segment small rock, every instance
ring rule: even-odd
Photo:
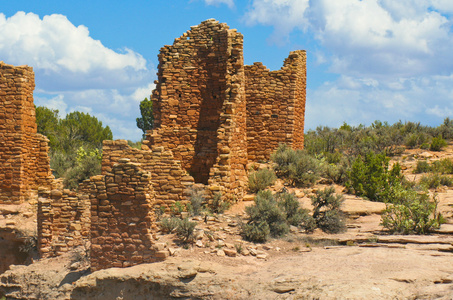
[[[264,245],[261,247],[265,250],[270,250],[274,248],[272,246]]]
[[[224,248],[226,249],[223,249],[225,255],[229,256],[230,257],[236,257],[237,253],[236,250],[228,249]]]
[[[203,246],[203,244],[201,240],[197,240],[196,245],[197,247],[202,248]]]
[[[225,256],[226,255],[224,251],[225,250],[219,249],[217,251],[217,256]]]
[[[69,268],[71,270],[76,270],[81,266],[81,262],[76,262],[72,264],[71,264]]]
[[[265,253],[260,253],[255,256],[259,259],[266,259],[267,258],[267,254]]]
[[[230,243],[226,243],[224,244],[225,246],[226,247],[230,249],[234,249],[236,247],[232,244]]]
[[[246,256],[250,255],[250,251],[246,249],[243,249],[241,252],[242,255]]]
[[[180,250],[177,248],[168,248],[168,249],[170,256],[175,256],[175,254]]]
[[[280,247],[276,247],[275,249],[276,251],[280,251],[282,249]]]
[[[257,250],[252,248],[249,250],[251,255],[256,256],[257,254]]]
[[[196,240],[200,240],[203,239],[204,235],[204,230],[202,229],[195,229],[194,232],[194,236]]]
[[[225,242],[224,241],[219,239],[218,242],[218,246],[221,247],[225,246]]]

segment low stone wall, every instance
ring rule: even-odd
[[[166,258],[168,252],[155,250],[155,243],[152,233],[157,231],[154,209],[155,203],[154,191],[151,182],[151,174],[143,169],[139,163],[134,163],[125,158],[121,158],[105,175],[95,176],[90,179],[91,184],[86,189],[90,189],[91,209],[91,271],[113,267],[126,267],[142,263],[154,262]]]
[[[42,189],[39,191],[38,206],[38,249],[41,257],[45,258],[57,256],[72,250],[78,246],[82,246],[89,247],[90,233],[90,215],[91,203],[88,195],[78,194],[68,190],[48,190]]]
[[[133,162],[141,163],[142,168],[150,173],[152,177],[152,185],[155,192],[155,205],[159,206],[163,206],[169,209],[177,200],[184,203],[188,201],[189,192],[194,183],[194,179],[182,168],[180,162],[174,158],[172,151],[166,150],[161,146],[152,146],[150,149],[146,144],[142,146],[142,150],[136,149],[129,146],[125,140],[118,140],[114,141],[103,141],[102,174],[107,174],[113,170],[113,166],[122,158],[126,158]]]

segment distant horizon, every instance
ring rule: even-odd
[[[153,1],[88,1],[66,2],[19,0],[4,3],[0,11],[0,60],[13,65],[28,65],[34,68],[36,84],[34,97],[36,105],[59,110],[62,118],[71,111],[88,112],[110,127],[115,139],[140,141],[142,132],[136,127],[135,118],[140,117],[139,102],[151,94],[156,77],[159,49],[168,44],[194,26],[211,17],[244,34],[244,64],[249,65],[258,60],[271,70],[279,70],[291,50],[307,50],[307,95],[305,131],[314,130],[319,126],[338,128],[345,122],[354,126],[361,124],[368,126],[376,120],[393,124],[399,121],[420,123],[426,126],[439,126],[446,117],[453,117],[453,17],[453,2],[446,0],[405,1],[377,0],[364,1],[354,0],[334,1],[330,0],[255,0],[245,1],[225,0]]]

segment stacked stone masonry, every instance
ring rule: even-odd
[[[18,204],[37,194],[38,186],[46,187],[50,189],[53,181],[48,154],[48,139],[37,133],[37,128],[33,101],[34,79],[33,69],[26,66],[15,67],[0,62],[0,203],[9,204]]]
[[[190,190],[195,180],[183,169],[179,161],[174,158],[172,151],[166,150],[160,146],[154,146],[150,149],[146,144],[142,146],[142,150],[136,149],[129,146],[126,140],[119,140],[115,141],[104,141],[103,146],[102,174],[108,174],[113,170],[113,166],[121,159],[126,158],[135,163],[140,163],[143,169],[151,173],[151,181],[152,187],[155,192],[155,198],[154,205],[166,207],[167,211],[177,201],[184,203],[187,202],[190,194]]]
[[[38,202],[38,249],[41,257],[45,258],[57,256],[67,252],[79,246],[89,247],[90,238],[90,234],[91,212],[90,214],[91,205],[89,196],[84,194],[77,194],[73,191],[57,189],[51,191],[40,188]]]
[[[141,168],[141,164],[132,162],[126,158],[120,158],[107,174],[92,177],[85,188],[85,192],[89,191],[91,203],[91,271],[113,267],[126,267],[143,263],[154,262],[166,258],[168,252],[159,250],[153,235],[157,230],[154,211],[155,205],[155,196],[151,181],[152,175],[148,172]]]
[[[197,26],[193,26],[170,46],[163,47],[159,55],[158,80],[151,96],[153,101],[155,117],[155,128],[147,133],[147,139],[151,145],[159,145],[171,150],[175,158],[181,161],[182,167],[192,175],[197,183],[205,183],[213,194],[219,192],[228,200],[240,200],[246,192],[247,186],[246,167],[249,161],[268,160],[272,151],[281,143],[286,143],[295,148],[303,148],[306,76],[306,51],[293,51],[286,60],[281,70],[270,72],[260,62],[248,67],[243,65],[243,36],[223,23],[210,19]]]
[[[245,66],[246,82],[247,116],[247,152],[249,161],[268,160],[272,151],[276,149],[279,143],[284,143],[296,149],[303,149],[304,139],[304,128],[306,77],[306,51],[293,51],[285,61],[281,70],[270,72],[261,62],[250,66]]]
[[[260,62],[248,67],[243,65],[243,36],[225,25],[211,19],[191,28],[170,46],[164,46],[159,55],[158,80],[152,95],[155,117],[155,128],[148,132],[141,150],[130,147],[125,140],[103,142],[102,175],[92,177],[80,186],[79,193],[42,190],[39,201],[38,230],[39,249],[43,257],[58,255],[74,247],[91,242],[91,270],[97,270],[112,267],[124,267],[164,259],[167,254],[155,241],[154,234],[158,229],[155,222],[155,210],[163,206],[168,210],[177,201],[188,202],[191,188],[197,183],[205,184],[208,196],[220,192],[226,201],[240,200],[247,191],[247,164],[252,161],[269,159],[270,153],[281,143],[286,143],[295,148],[303,148],[306,74],[306,51],[295,51],[290,54],[281,70],[270,72]],[[26,123],[33,127],[34,115]],[[41,145],[47,151],[47,143]]]

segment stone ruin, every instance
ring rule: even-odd
[[[44,136],[37,133],[37,129],[33,99],[34,81],[34,73],[32,67],[22,66],[16,67],[0,62],[0,204],[19,204],[36,195],[39,187],[52,187],[53,177],[50,169],[48,151],[48,139]]]
[[[279,143],[285,143],[295,148],[303,148],[303,141],[306,81],[306,51],[293,51],[286,60],[281,70],[271,72],[259,63],[249,66],[243,65],[243,36],[234,29],[230,29],[226,24],[210,19],[195,26],[174,41],[173,45],[163,47],[159,53],[158,81],[151,97],[155,113],[154,128],[147,136],[150,145],[163,145],[167,149],[171,149],[176,159],[181,161],[182,167],[194,177],[195,182],[208,185],[211,191],[217,192],[230,201],[241,200],[247,189],[247,165],[249,161],[267,160]]]
[[[155,220],[155,207],[170,208],[176,201],[185,202],[189,201],[190,189],[196,184],[204,186],[207,196],[219,193],[228,201],[241,201],[247,190],[247,165],[251,162],[269,159],[271,153],[281,142],[296,148],[303,148],[306,77],[306,51],[292,51],[279,71],[270,71],[260,63],[243,66],[243,36],[223,23],[210,19],[195,26],[174,41],[173,45],[163,47],[159,55],[158,78],[152,95],[155,117],[155,128],[148,132],[141,150],[129,147],[125,140],[103,142],[102,175],[92,177],[81,184],[77,193],[53,185],[47,152],[48,148],[46,139],[36,133],[32,96],[34,83],[31,68],[1,65],[0,90],[0,107],[5,107],[0,113],[0,180],[0,203],[22,202],[33,189],[40,185],[38,205],[38,248],[42,258],[60,255],[78,246],[90,247],[91,253],[91,270],[97,270],[112,267],[124,267],[165,259],[169,253],[153,238],[158,229]]]

